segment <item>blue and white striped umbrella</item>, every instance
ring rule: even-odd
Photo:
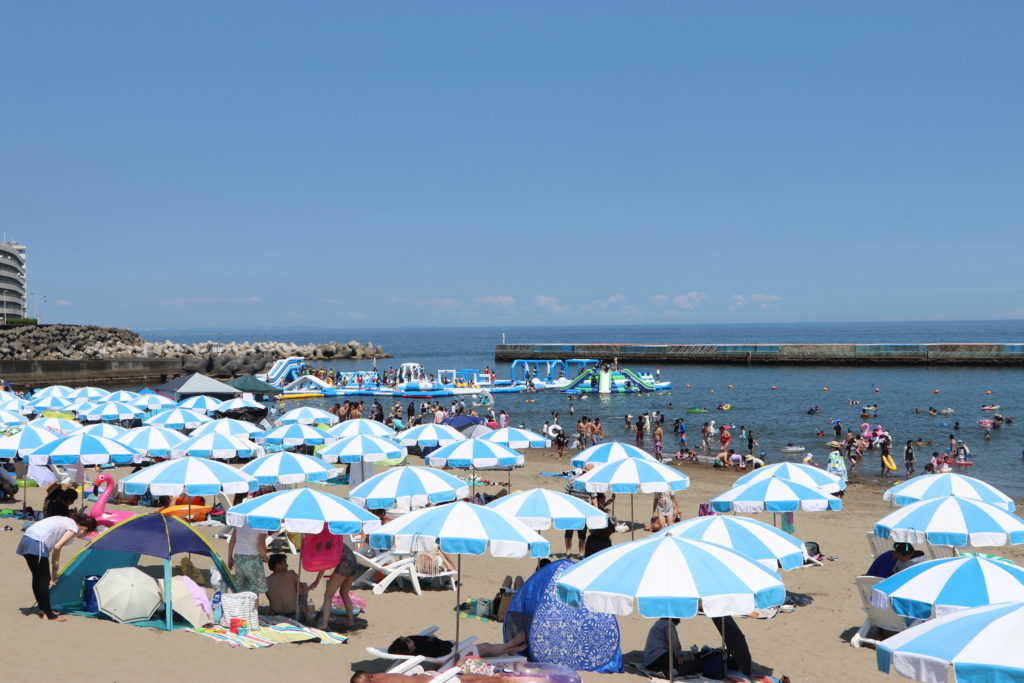
[[[49,397],[50,396],[67,397],[73,390],[72,388],[64,385],[51,385],[33,392],[32,397],[33,399]]]
[[[497,498],[486,506],[518,519],[534,530],[547,530],[553,526],[558,530],[594,529],[607,527],[609,522],[607,514],[579,498],[564,493],[541,488],[533,488]]]
[[[87,401],[100,400],[109,395],[109,391],[96,387],[79,387],[68,393],[66,397],[74,401],[87,400]]]
[[[978,501],[951,496],[920,501],[898,509],[881,519],[874,527],[874,534],[882,538],[888,538],[895,542],[905,542],[916,544],[947,545],[957,547],[992,547],[1024,543],[1024,520],[1000,508]]]
[[[550,447],[551,443],[546,437],[526,429],[506,427],[491,431],[478,438],[482,440],[501,444],[512,449],[529,448],[543,448]]]
[[[217,407],[216,412],[223,413],[240,410],[251,409],[261,409],[265,407],[258,402],[252,399],[243,397],[238,397],[224,401]]]
[[[0,410],[8,411],[16,413],[23,414],[31,412],[31,409],[24,400],[16,396],[11,396],[7,398],[0,399]]]
[[[322,461],[310,456],[283,451],[259,457],[241,468],[245,472],[255,477],[261,485],[270,486],[277,484],[294,484],[310,481],[325,481],[337,474],[337,470],[327,465]]]
[[[173,400],[160,394],[148,393],[143,393],[136,399],[129,403],[142,411],[158,411],[176,405]]]
[[[332,425],[338,422],[339,418],[335,415],[324,410],[306,406],[287,411],[277,421],[278,424],[289,424],[293,423],[306,424],[328,424]]]
[[[21,455],[26,455],[48,443],[61,438],[61,433],[42,427],[28,425],[16,433],[0,438],[0,458],[11,458]]]
[[[407,449],[393,441],[388,439],[365,435],[357,435],[344,438],[328,445],[317,453],[318,457],[328,463],[353,463],[362,461],[371,462],[398,459],[407,456]]]
[[[79,413],[79,418],[89,421],[116,421],[137,419],[144,412],[130,404],[114,401],[97,404],[91,409],[85,412]]]
[[[766,511],[775,513],[782,512],[840,510],[843,502],[838,498],[789,480],[773,477],[734,487],[711,499],[712,509],[717,512],[727,512],[731,511],[747,514],[754,514]]]
[[[125,477],[118,482],[118,489],[128,495],[142,495],[148,491],[154,496],[176,496],[184,492],[191,496],[199,496],[216,495],[222,492],[229,495],[254,491],[260,487],[256,479],[238,469],[217,461],[195,458],[184,458],[177,460],[168,460],[145,468]]]
[[[165,458],[170,456],[170,451],[187,438],[179,432],[161,427],[148,425],[129,430],[116,440],[152,457],[160,457]]]
[[[646,460],[655,461],[654,457],[643,450],[632,445],[616,442],[605,442],[585,449],[572,458],[571,464],[575,467],[582,468],[588,464],[598,465],[630,458],[637,458]]]
[[[698,614],[698,606],[709,617],[751,614],[756,609],[776,606],[785,602],[786,592],[780,577],[759,563],[723,546],[670,535],[656,535],[648,538],[616,545],[587,558],[565,571],[556,582],[556,595],[559,600],[573,607],[583,606],[592,611],[625,615],[631,614],[635,606],[642,616],[650,618],[689,618]]]
[[[674,469],[656,461],[637,458],[628,458],[600,465],[578,477],[573,483],[576,490],[594,493],[625,493],[629,494],[642,493],[674,492],[689,488],[690,478]]]
[[[883,495],[884,500],[902,506],[923,500],[951,496],[976,500],[994,505],[1012,513],[1015,509],[1015,502],[996,488],[985,482],[975,478],[955,473],[941,473],[918,476],[891,487]]]
[[[324,530],[325,524],[330,533],[338,535],[362,533],[380,527],[380,520],[376,516],[352,503],[327,493],[307,488],[300,488],[277,492],[253,498],[229,509],[226,516],[227,524],[234,526],[248,526],[254,529],[273,532],[283,527],[287,532],[317,534]]]
[[[427,455],[427,463],[433,467],[450,467],[464,469],[508,468],[523,464],[524,460],[522,455],[500,444],[488,442],[477,439],[472,439],[443,446]]]
[[[37,418],[28,422],[26,426],[31,426],[44,428],[59,432],[62,435],[70,435],[82,427],[81,423],[77,421],[64,418],[47,417],[45,418]]]
[[[127,433],[128,430],[119,426],[101,422],[81,427],[73,433],[78,434],[88,434],[116,440],[120,440],[120,437]]]
[[[845,489],[846,484],[841,478],[822,469],[800,463],[785,462],[761,467],[739,478],[733,483],[734,487],[770,478],[779,478],[794,482],[826,494],[832,494]]]
[[[46,396],[28,401],[27,406],[36,414],[40,414],[46,411],[55,410],[61,411],[69,409],[75,402],[56,394],[51,394]]]
[[[0,425],[5,426],[14,426],[26,424],[28,421],[26,417],[19,413],[8,411],[0,410]]]
[[[143,423],[147,425],[159,426],[171,429],[193,429],[204,423],[211,421],[211,418],[201,413],[177,407],[162,410],[144,419]]]
[[[723,515],[710,515],[686,520],[670,526],[659,533],[712,543],[730,548],[760,563],[772,571],[791,570],[802,566],[804,561],[804,546],[800,540],[766,523],[749,518]]]
[[[215,433],[189,437],[171,449],[170,454],[171,458],[179,458],[187,456],[202,458],[224,459],[256,457],[262,455],[262,450],[254,443],[246,439]]]
[[[455,429],[447,425],[428,423],[409,428],[395,435],[394,439],[405,446],[443,446],[465,440],[467,438]]]
[[[370,545],[377,549],[393,549],[401,553],[434,550],[437,545],[444,553],[479,555],[489,552],[493,557],[547,557],[550,551],[548,541],[518,520],[485,507],[462,501],[413,511],[389,522],[370,535]]]
[[[329,434],[339,439],[362,435],[383,438],[391,438],[396,434],[395,430],[380,422],[373,420],[362,418],[343,421],[327,430]]]
[[[109,463],[122,464],[130,464],[138,451],[116,441],[92,435],[75,434],[59,438],[46,444],[29,454],[29,462],[34,465],[73,465],[80,462],[84,465],[100,465]]]
[[[99,402],[83,401],[79,401],[74,403],[65,410],[68,412],[72,412],[80,416],[81,415],[95,409],[102,404]]]
[[[934,683],[944,683],[954,680],[958,683],[1006,683],[1024,680],[1024,648],[1020,647],[1021,635],[1024,631],[1024,602],[1009,602],[973,608],[930,620],[889,637],[876,645],[877,668],[884,673],[894,671],[907,678]]]
[[[126,390],[119,390],[109,394],[106,396],[101,398],[100,401],[105,402],[111,402],[113,401],[125,403],[131,403],[137,400],[141,396],[138,393]]]
[[[178,402],[178,406],[182,408],[192,410],[206,414],[219,410],[223,402],[215,398],[204,395],[196,395]]]
[[[918,619],[926,619],[969,608],[1006,601],[1024,601],[1024,567],[976,556],[945,558],[915,564],[885,579],[872,587],[872,604],[884,610],[891,605],[895,614]]]
[[[196,428],[192,433],[193,436],[197,436],[212,433],[218,433],[233,436],[247,438],[251,440],[258,436],[262,436],[264,432],[262,427],[247,421],[230,418],[219,418],[203,424]]]
[[[287,446],[310,445],[320,445],[333,438],[324,431],[302,423],[292,423],[279,426],[254,437],[257,442],[271,444],[282,444]]]
[[[445,472],[425,467],[408,466],[393,468],[373,476],[356,486],[350,489],[348,498],[354,503],[370,509],[388,509],[400,504],[411,509],[421,508],[429,504],[435,505],[469,497],[469,487],[464,480]]]

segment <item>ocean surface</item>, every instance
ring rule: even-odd
[[[601,418],[608,439],[633,440],[623,429],[623,415],[661,410],[670,424],[677,417],[685,418],[691,445],[697,444],[701,422],[713,419],[751,429],[771,463],[786,459],[779,450],[789,443],[804,445],[822,467],[828,459],[826,444],[832,437],[831,419],[839,418],[844,426],[860,433],[862,424],[881,425],[895,437],[896,480],[902,479],[902,447],[908,439],[934,440],[935,447],[916,448],[919,474],[933,451],[943,451],[953,433],[970,447],[975,465],[960,471],[993,483],[1015,498],[1024,495],[1024,369],[973,367],[748,367],[740,365],[662,365],[660,379],[674,382],[671,392],[594,397],[574,402],[577,415],[570,417],[567,396],[554,390],[524,394],[495,394],[496,408],[510,413],[513,423],[537,429],[556,411],[565,425],[582,415]],[[203,341],[285,341],[303,343],[357,340],[380,345],[394,357],[377,361],[384,368],[404,362],[420,362],[430,371],[492,367],[499,377],[508,377],[508,364],[493,362],[496,343],[589,342],[678,343],[850,343],[1024,342],[1024,321],[917,322],[639,326],[465,328],[293,329],[221,331],[209,330],[163,330],[139,332],[148,340],[193,343]],[[1021,416],[1021,421],[991,432],[990,442],[976,421],[992,416],[979,408],[989,402],[1000,405],[1002,415]],[[857,471],[876,478],[880,469],[878,454],[869,452]],[[371,361],[338,361],[324,365],[346,369],[371,367]],[[953,408],[953,415],[928,416],[927,408]],[[878,404],[866,421],[858,416],[865,405]],[[708,414],[687,414],[690,406],[710,409]],[[726,402],[733,406],[728,412],[715,409]],[[308,401],[314,405],[334,403],[328,399]],[[631,369],[653,371],[653,366],[636,365]],[[807,415],[810,406],[820,406],[820,413]],[[666,452],[671,448],[671,434],[666,434]]]

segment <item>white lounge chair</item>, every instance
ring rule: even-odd
[[[958,557],[959,555],[958,549],[952,546],[934,545],[926,545],[923,550],[925,553],[928,559],[945,559]]]
[[[355,579],[352,586],[371,586],[374,594],[382,594],[394,580],[401,576],[409,578],[416,593],[422,594],[416,577],[415,560],[413,556],[399,557],[389,552],[374,556],[365,555],[359,552],[354,552],[358,564],[367,569]],[[374,580],[379,573],[384,577],[378,581]]]
[[[472,645],[476,640],[476,636],[462,640],[452,652],[441,657],[433,658],[420,655],[404,655],[389,653],[386,647],[367,647],[366,652],[380,659],[391,660],[406,662],[410,660],[417,660],[416,665],[430,664],[439,667],[455,661],[472,651]],[[415,635],[426,636],[433,635],[439,628],[435,626],[423,630]]]
[[[871,596],[871,588],[883,579],[878,577],[866,576],[861,576],[854,579],[867,618],[856,634],[851,639],[851,645],[856,648],[865,645],[875,645],[878,641],[869,637],[873,629],[877,628],[881,630],[895,633],[904,630],[908,627],[906,620],[895,613],[891,607],[884,609],[872,605]]]
[[[871,550],[871,554],[874,559],[883,553],[893,549],[893,543],[891,540],[882,538],[877,536],[871,532],[866,533],[867,540]]]

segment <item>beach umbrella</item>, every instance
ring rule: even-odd
[[[901,616],[919,619],[926,619],[969,608],[1006,601],[1024,601],[1024,569],[1015,565],[977,556],[938,559],[914,564],[872,586],[872,604],[884,610],[891,605],[894,612]]]
[[[46,444],[61,438],[61,434],[52,430],[36,426],[28,425],[16,433],[0,438],[0,458],[11,458],[21,455],[26,455]]]
[[[492,556],[506,558],[530,556],[545,557],[550,553],[549,543],[541,536],[520,521],[494,510],[462,501],[452,503],[420,509],[406,514],[384,525],[370,535],[370,545],[379,550],[393,549],[400,553],[409,553],[419,551],[430,552],[439,547],[442,552],[458,555],[459,579],[456,583],[456,606],[461,604],[462,554],[481,555],[489,552]],[[456,643],[460,642],[460,620],[456,609]]]
[[[128,430],[119,426],[101,422],[81,427],[72,433],[81,434],[89,434],[117,440],[122,436],[128,432]]]
[[[551,445],[550,440],[543,436],[529,430],[517,428],[506,427],[491,431],[477,438],[482,440],[501,444],[513,449],[520,448],[545,448]]]
[[[69,392],[65,397],[71,400],[76,401],[86,400],[90,401],[102,399],[109,395],[109,391],[96,387],[79,387]]]
[[[429,465],[433,467],[451,467],[463,469],[509,468],[523,464],[524,459],[522,455],[501,444],[476,439],[457,442],[443,446],[432,452],[426,458]]]
[[[32,399],[46,398],[52,396],[65,397],[74,391],[72,388],[64,385],[51,385],[33,392]]]
[[[297,423],[288,423],[272,429],[254,437],[257,442],[271,444],[282,444],[288,446],[306,445],[311,446],[322,444],[333,438],[324,431],[305,424]]]
[[[171,606],[174,611],[196,628],[200,628],[212,622],[212,615],[208,614],[203,606],[197,604],[192,592],[190,578],[179,575],[172,578],[170,582],[171,589]],[[162,579],[158,581],[161,591],[166,591],[165,583]],[[166,593],[164,599],[166,600]]]
[[[178,402],[178,406],[185,409],[192,410],[206,414],[207,413],[219,411],[223,402],[217,399],[204,395],[196,395]]]
[[[407,455],[407,449],[395,442],[388,439],[360,434],[343,438],[328,445],[317,453],[318,457],[329,463],[353,463],[362,461],[373,462],[402,458]]]
[[[775,477],[771,477],[734,487],[711,499],[712,509],[717,512],[735,512],[747,514],[753,514],[766,511],[776,513],[782,512],[840,510],[843,504],[840,499],[795,482]]]
[[[99,402],[79,401],[74,403],[66,409],[66,412],[71,412],[80,416],[96,408],[102,404]]]
[[[55,394],[51,394],[40,398],[35,398],[27,402],[26,406],[35,414],[40,414],[46,411],[56,410],[61,411],[71,408],[75,402],[62,396]]]
[[[832,494],[845,489],[846,485],[841,478],[822,469],[800,463],[783,462],[758,468],[751,472],[740,477],[733,483],[734,487],[771,478],[778,478],[797,483],[825,494]]]
[[[159,426],[171,429],[193,429],[213,419],[201,413],[177,407],[172,407],[160,411],[144,419],[143,423],[147,425]]]
[[[220,462],[199,458],[183,458],[176,460],[168,460],[142,469],[121,479],[118,483],[118,489],[128,495],[142,495],[148,491],[155,496],[177,496],[184,492],[191,496],[217,495],[222,492],[229,495],[254,491],[260,487],[255,478],[240,470]]]
[[[573,457],[571,463],[574,467],[581,468],[588,464],[598,465],[630,458],[637,458],[646,460],[655,461],[654,457],[643,450],[632,445],[616,442],[606,442],[586,448]]]
[[[111,463],[120,464],[131,464],[138,451],[112,439],[86,434],[72,434],[47,443],[29,454],[29,462],[34,465],[72,465],[80,463],[87,466]]]
[[[4,410],[0,410],[0,426],[14,426],[26,424],[28,421],[22,414],[15,412]]]
[[[234,526],[246,526],[263,531],[277,531],[283,527],[287,532],[318,534],[326,529],[334,535],[356,534],[374,530],[381,526],[379,518],[353,503],[328,493],[308,488],[297,488],[255,497],[229,509],[226,518],[228,524]]]
[[[394,439],[403,445],[427,447],[432,446],[443,446],[462,441],[467,438],[457,430],[447,425],[428,423],[407,429],[395,435]]]
[[[327,465],[322,461],[314,457],[283,451],[260,457],[243,466],[241,470],[255,477],[261,485],[270,486],[277,484],[294,484],[309,481],[325,481],[339,473],[335,469]]]
[[[1024,648],[1020,648],[1021,634],[1024,630],[1024,602],[1009,602],[978,607],[953,613],[916,625],[877,643],[876,658],[878,669],[885,673],[893,671],[907,678],[934,683],[944,683],[954,680],[958,683],[1000,683],[1024,680]]]
[[[187,438],[170,449],[170,458],[179,458],[187,456],[202,458],[210,458],[222,460],[236,458],[251,458],[262,454],[259,446],[246,439],[216,433],[212,433]]]
[[[800,540],[766,523],[749,518],[723,515],[710,515],[689,519],[672,525],[659,533],[711,543],[730,548],[760,563],[772,571],[791,570],[804,565],[804,545]]]
[[[203,424],[198,427],[192,432],[192,436],[197,436],[205,434],[214,433],[225,434],[231,436],[247,438],[251,440],[259,436],[263,435],[264,431],[262,427],[247,421],[230,418],[219,418]]]
[[[465,481],[449,473],[425,467],[410,466],[406,467],[393,468],[369,478],[349,490],[349,501],[370,509],[390,509],[398,504],[413,509],[449,502],[469,496],[469,488]]]
[[[156,580],[135,566],[108,568],[94,586],[94,593],[99,611],[109,616],[116,621],[126,623],[149,620],[163,601],[163,596]]]
[[[224,413],[234,411],[250,409],[264,409],[265,407],[260,403],[252,399],[243,397],[238,397],[221,402],[215,412]]]
[[[143,411],[127,403],[112,401],[99,403],[89,410],[78,414],[80,418],[90,421],[111,421],[132,420],[137,418],[141,415]]]
[[[176,405],[173,400],[160,394],[150,393],[144,393],[134,400],[129,402],[133,406],[143,411],[157,411]]]
[[[472,424],[464,427],[459,430],[467,439],[479,438],[493,432],[493,429],[483,424]]]
[[[119,390],[110,393],[106,396],[101,398],[100,400],[106,402],[112,402],[132,403],[140,398],[141,394],[132,391],[124,390]]]
[[[0,410],[3,410],[22,414],[31,412],[30,408],[24,400],[19,397],[12,395],[6,398],[0,399]]]
[[[63,435],[68,435],[76,431],[82,427],[81,423],[77,421],[63,418],[48,417],[44,418],[37,418],[28,422],[25,426],[30,426],[44,428],[59,432]]]
[[[380,422],[373,420],[362,418],[342,421],[341,422],[327,430],[330,435],[338,439],[342,439],[360,435],[384,438],[391,438],[396,434],[395,430]]]
[[[885,491],[882,499],[901,506],[924,500],[952,496],[976,500],[996,506],[1010,512],[1015,511],[1015,504],[1013,500],[991,485],[978,479],[955,473],[939,473],[922,475],[900,483]]]
[[[306,424],[328,424],[332,425],[338,422],[339,418],[335,415],[321,409],[306,406],[287,411],[277,421],[278,424],[289,424],[293,423]]]
[[[689,487],[690,481],[688,477],[674,469],[652,459],[629,457],[599,465],[575,479],[573,485],[575,490],[593,493],[630,493],[631,521],[635,519],[634,498],[635,493],[674,493]],[[632,524],[630,524],[631,538],[636,534]]]
[[[882,538],[888,538],[895,542],[905,542],[916,544],[947,545],[957,547],[995,547],[1010,544],[1024,543],[1024,520],[1002,509],[986,503],[954,496],[924,500],[898,509],[886,516],[874,525],[874,534]]]
[[[564,493],[541,488],[536,488],[500,497],[485,506],[502,512],[521,521],[533,530],[547,530],[553,526],[558,530],[569,530],[606,528],[609,522],[608,515],[594,506],[576,497]]]
[[[165,458],[170,457],[170,451],[187,438],[179,432],[158,426],[147,425],[129,430],[121,436],[117,440],[151,457],[158,457]]]

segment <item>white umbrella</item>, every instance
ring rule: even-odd
[[[119,567],[107,570],[95,585],[94,589],[99,611],[120,622],[128,623],[150,619],[163,601],[161,590],[155,579],[135,567]]]

